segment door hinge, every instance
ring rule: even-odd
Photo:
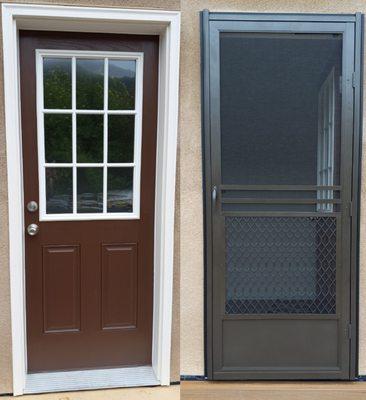
[[[351,340],[352,338],[352,326],[350,323],[348,326],[348,339]]]
[[[356,83],[357,77],[356,72],[353,72],[352,75],[352,86],[355,87],[356,87],[356,85],[357,81]]]
[[[353,205],[352,201],[350,201],[348,206],[349,210],[348,209],[349,213],[349,216],[352,217],[353,215]]]
[[[342,91],[342,76],[339,76],[339,92],[341,95]]]

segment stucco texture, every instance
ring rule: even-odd
[[[172,381],[179,380],[179,364],[182,375],[204,375],[204,302],[203,229],[202,180],[200,62],[200,40],[199,11],[206,8],[212,11],[339,13],[366,12],[366,2],[362,0],[217,0],[109,0],[103,1],[77,0],[40,2],[32,0],[26,3],[38,3],[86,6],[152,8],[182,10],[180,95],[176,224],[175,229],[175,262],[173,316],[172,361]],[[10,393],[12,389],[11,374],[10,297],[9,286],[8,243],[7,229],[0,231],[0,393]],[[366,294],[366,216],[363,206],[361,220],[360,330],[360,374],[366,374],[366,307],[362,307]],[[0,120],[0,222],[3,227],[8,225],[6,182],[6,162],[4,118]],[[362,185],[362,204],[366,204],[366,184]],[[3,74],[1,69],[0,78],[0,92],[3,93]],[[3,117],[3,98],[0,94],[0,112]],[[366,155],[366,137],[363,146]],[[366,166],[364,161],[363,171]]]
[[[0,223],[3,228],[0,232],[0,394],[12,392],[11,339],[10,298],[10,282],[8,248],[8,234],[7,230],[8,222],[8,218],[6,160],[6,151],[4,121],[3,83],[4,77],[2,65],[2,52],[1,50],[0,95],[0,184]],[[39,1],[6,1],[6,3],[29,3],[104,7],[133,8],[175,10],[180,10],[180,0],[111,0],[97,1],[93,0]],[[180,326],[179,321],[179,265],[178,261],[179,231],[177,222],[175,229],[176,234],[175,245],[175,257],[173,291],[174,291],[173,302],[172,339],[171,368],[171,381],[175,382],[179,381],[180,360],[179,355],[179,340],[180,336],[179,331]]]
[[[366,2],[362,0],[199,0],[182,1],[181,67],[180,116],[180,201],[181,211],[180,225],[181,305],[181,375],[204,375],[204,297],[203,238],[202,187],[201,121],[200,62],[200,35],[199,12],[205,9],[212,11],[257,12],[324,13],[345,13],[366,12]],[[360,331],[359,360],[360,374],[366,374],[366,211],[366,162],[364,157],[363,170],[361,230],[360,319]],[[364,151],[366,155],[366,136],[363,142]]]

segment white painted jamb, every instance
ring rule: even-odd
[[[159,61],[158,115],[155,216],[154,271],[154,289],[152,367],[158,382],[162,385],[168,385],[170,380],[173,258],[174,230],[174,212],[178,102],[180,27],[180,13],[175,11],[140,10],[111,8],[103,8],[3,3],[2,8],[3,66],[7,77],[4,81],[6,145],[7,151],[8,194],[9,214],[9,259],[11,294],[13,385],[14,396],[24,394],[28,377],[27,366],[25,303],[23,193],[21,125],[19,82],[19,72],[18,33],[19,29],[138,34],[154,34],[160,36]],[[68,389],[63,385],[63,391]]]

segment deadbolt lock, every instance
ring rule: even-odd
[[[38,210],[38,205],[36,201],[31,201],[29,202],[28,202],[27,206],[27,210],[30,212],[34,212]]]

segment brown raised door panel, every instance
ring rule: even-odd
[[[25,232],[27,333],[28,372],[32,372],[151,365],[152,341],[154,220],[158,63],[159,41],[158,36],[97,34],[20,31],[20,65],[24,190],[24,205],[33,200],[39,203],[36,89],[36,49],[81,50],[115,52],[142,52],[144,57],[143,66],[142,134],[140,201],[140,219],[71,220],[40,221],[38,212],[29,212],[25,206],[24,212],[25,226],[36,223],[39,227],[38,235],[30,236]],[[96,143],[82,143],[87,149]]]
[[[80,250],[78,245],[74,246],[51,246],[45,245],[42,250],[43,254],[42,260],[43,270],[43,302],[44,332],[80,331]]]
[[[126,328],[136,328],[137,322],[137,280],[138,276],[137,253],[137,244],[126,244],[124,245],[103,245],[102,266],[102,323],[103,329]]]

